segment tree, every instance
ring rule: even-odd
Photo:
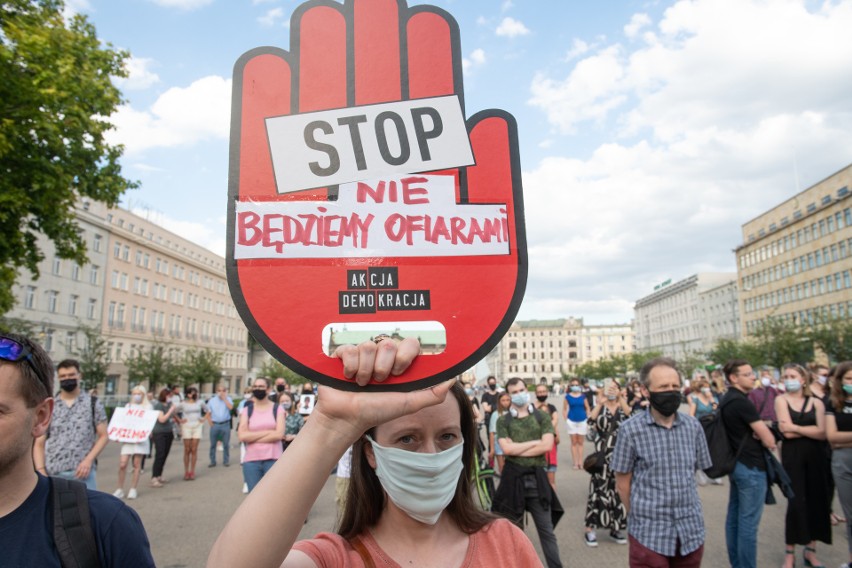
[[[755,333],[755,343],[762,357],[763,363],[780,369],[786,363],[799,363],[803,364],[813,360],[813,340],[810,336],[810,330],[801,325],[787,323],[779,318],[768,318],[763,320]],[[762,362],[752,363],[752,367]]]
[[[12,333],[29,337],[34,337],[35,331],[32,322],[17,318],[8,318],[0,316],[0,333]]]
[[[110,354],[107,341],[102,335],[100,327],[92,327],[82,324],[78,325],[78,332],[83,332],[84,340],[79,349],[73,351],[74,356],[78,358],[83,376],[90,386],[100,384],[106,380],[108,368],[110,363]]]
[[[0,174],[0,315],[6,312],[15,304],[11,289],[17,277],[17,268],[26,267],[37,279],[38,264],[45,257],[36,243],[41,233],[54,242],[57,256],[85,263],[86,247],[75,220],[74,207],[80,199],[89,198],[114,206],[125,191],[139,185],[122,177],[119,162],[123,146],[107,144],[103,135],[113,127],[107,120],[124,100],[110,78],[127,76],[124,64],[129,54],[101,43],[94,28],[83,15],[75,15],[66,21],[63,16],[64,0],[5,0],[0,5]]]
[[[709,359],[718,364],[723,365],[732,360],[737,359],[745,360],[756,366],[764,364],[764,356],[759,347],[750,340],[719,339],[708,355]]]
[[[182,384],[186,387],[194,384],[201,385],[218,381],[221,377],[222,369],[221,365],[222,359],[222,353],[214,351],[208,348],[201,349],[197,348],[191,348],[184,353],[183,357],[178,366],[178,372]]]
[[[155,341],[149,348],[141,347],[124,360],[128,370],[128,378],[131,385],[139,384],[147,381],[148,391],[153,391],[156,386],[171,384],[177,381],[180,370],[175,353],[175,348],[161,341]]]
[[[293,385],[308,382],[306,378],[296,373],[288,368],[278,361],[270,358],[262,364],[260,371],[260,376],[268,377],[273,380],[277,378],[284,378],[288,384]]]
[[[826,318],[816,324],[811,332],[814,344],[828,356],[830,364],[836,364],[840,362],[852,360],[852,319],[843,317]]]

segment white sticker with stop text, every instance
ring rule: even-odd
[[[454,95],[441,97],[403,101],[267,118],[266,125],[277,189],[279,194],[401,174],[439,170],[472,165],[474,161],[459,98]]]

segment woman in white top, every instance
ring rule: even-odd
[[[125,482],[128,463],[132,456],[133,462],[133,469],[131,481],[131,487],[127,495],[127,499],[136,499],[138,483],[141,471],[142,458],[150,453],[150,438],[137,443],[121,443],[120,461],[118,475],[118,487],[114,494],[118,498],[124,498],[123,486]],[[131,391],[131,402],[125,407],[131,409],[140,409],[153,412],[153,407],[147,398],[145,386],[137,385]],[[171,408],[167,414],[157,411],[159,422],[166,423],[171,417],[175,407]]]

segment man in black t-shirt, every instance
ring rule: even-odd
[[[56,536],[64,534],[66,543],[70,543],[70,551],[64,555],[73,555],[81,565],[90,566],[98,562],[102,567],[153,568],[154,564],[145,530],[137,514],[120,500],[106,493],[84,489],[89,511],[89,531],[79,515],[79,507],[69,511],[77,514],[76,531],[67,530],[75,526],[59,522],[66,530],[57,532],[54,526],[54,482],[34,471],[32,451],[34,439],[46,433],[53,413],[53,366],[47,354],[38,344],[23,336],[7,334],[0,336],[0,400],[3,417],[0,423],[0,546],[3,556],[3,566],[34,566],[50,568],[63,566],[58,550],[61,540]],[[85,550],[94,552],[88,560],[82,557]],[[75,544],[90,539],[89,546],[81,547]],[[71,515],[61,514],[61,520]]]
[[[726,540],[730,565],[735,568],[755,568],[757,553],[757,532],[762,513],[767,486],[764,448],[775,450],[775,439],[766,425],[761,419],[756,408],[747,396],[755,384],[755,375],[751,366],[745,360],[732,360],[725,365],[724,372],[731,386],[720,404],[720,410],[731,447],[739,451],[736,466],[730,477],[731,489],[726,522]]]
[[[482,394],[480,402],[484,416],[484,422],[486,426],[490,425],[490,419],[491,415],[496,409],[499,397],[499,393],[497,389],[497,384],[496,377],[490,375],[487,379],[487,390]]]

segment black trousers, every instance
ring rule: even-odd
[[[167,432],[163,433],[152,433],[152,439],[155,451],[155,455],[152,476],[155,477],[161,477],[165,463],[169,453],[175,435],[171,432]]]

